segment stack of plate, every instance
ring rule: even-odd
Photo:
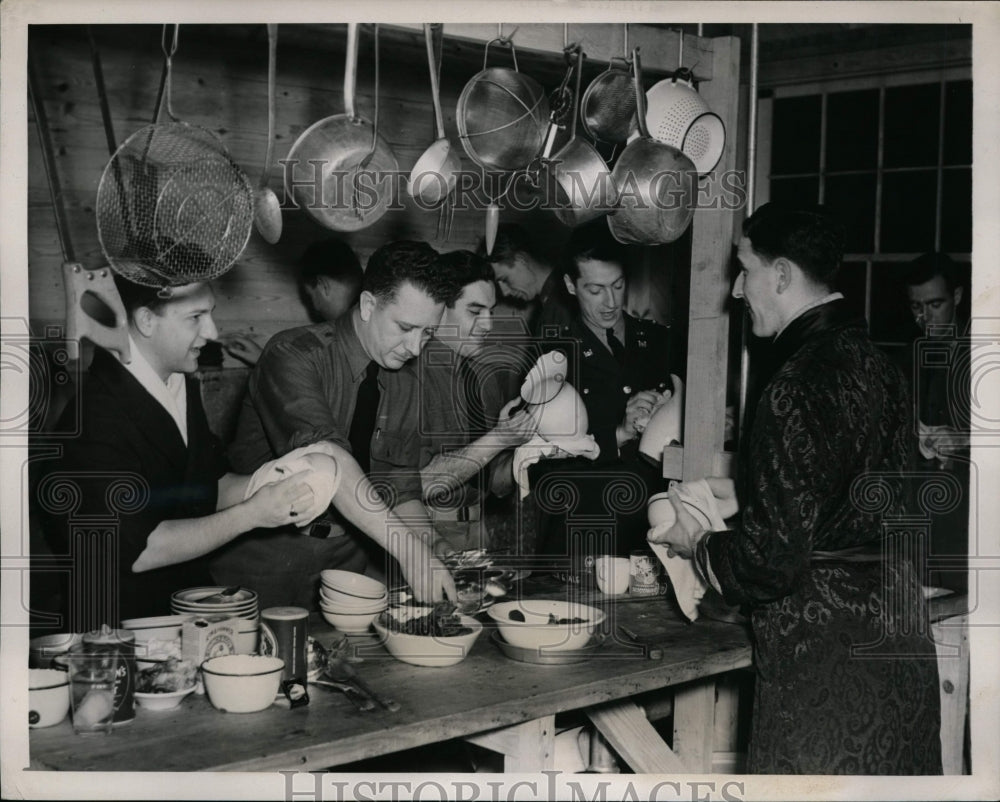
[[[229,595],[220,595],[227,589],[222,586],[203,586],[176,591],[171,595],[171,611],[178,615],[192,615],[200,617],[217,616],[236,617],[242,619],[236,642],[237,654],[251,654],[257,652],[260,616],[259,611],[258,594],[251,589],[241,588]]]
[[[360,633],[367,632],[369,627],[377,616],[388,607],[388,590],[382,582],[357,573],[334,569],[329,569],[321,571],[319,606],[324,619],[341,632],[350,633]]]

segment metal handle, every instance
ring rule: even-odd
[[[642,88],[642,75],[640,55],[639,54],[640,49],[637,45],[633,51],[634,83],[637,109],[636,109],[638,125],[640,134],[643,138],[650,138],[646,120],[646,109],[645,94]]]
[[[440,90],[434,48],[432,25],[426,22],[424,26],[425,42],[427,51],[433,102],[437,135],[437,139],[445,138],[444,124],[440,101]]]
[[[579,112],[581,82],[583,69],[584,53],[582,47],[577,48],[575,92],[573,100],[572,115],[572,122],[570,136],[570,141],[576,138],[577,124],[577,119]]]
[[[275,135],[275,110],[276,74],[277,24],[267,24],[268,40],[268,122],[265,164],[260,181],[260,189],[267,188],[269,182]]]
[[[179,25],[175,23],[172,39],[170,45],[167,44],[167,25],[163,26],[161,34],[161,49],[165,57],[164,78],[164,90],[160,98],[161,103],[165,95],[167,114],[174,123],[178,121],[172,110],[172,59],[177,50],[179,35]],[[158,104],[154,123],[158,122],[161,110]]]
[[[345,114],[352,119],[356,119],[355,102],[355,95],[358,48],[358,23],[348,23],[348,29],[347,48],[345,66],[343,95],[344,99]]]
[[[516,49],[511,38],[517,29],[516,29],[508,36],[496,38],[487,43],[484,53],[483,70],[487,70],[488,51],[491,46],[496,43],[509,47],[511,51],[515,71],[519,71],[516,54]]]

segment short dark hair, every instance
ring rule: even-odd
[[[522,253],[537,258],[531,238],[523,226],[513,223],[499,224],[491,255],[486,254],[485,239],[479,241],[476,254],[486,259],[489,264],[512,261],[517,255]]]
[[[360,293],[364,275],[359,259],[347,243],[335,238],[329,238],[312,243],[307,247],[299,261],[299,278],[305,286],[315,287],[321,277],[325,277],[343,284],[356,295]]]
[[[769,261],[784,257],[796,263],[811,280],[829,288],[835,279],[843,256],[845,232],[842,225],[827,208],[820,206],[795,208],[771,202],[763,205],[743,222],[742,232],[750,241],[754,251]]]
[[[383,245],[373,252],[369,258],[364,276],[363,289],[373,294],[380,303],[390,303],[395,300],[398,289],[404,282],[408,282],[431,297],[436,303],[452,303],[458,292],[452,277],[440,269],[440,254],[426,242],[406,240],[401,240]]]
[[[952,292],[959,287],[965,286],[958,266],[947,254],[938,252],[927,252],[910,262],[903,277],[904,285],[913,286],[923,284],[938,276],[943,277],[948,292]]]
[[[126,313],[127,319],[131,321],[136,310],[141,307],[146,307],[158,315],[169,300],[169,289],[153,286],[148,286],[133,282],[116,273],[113,277],[115,285]]]
[[[625,246],[614,239],[604,219],[601,218],[576,228],[573,232],[565,251],[562,265],[563,273],[575,282],[580,276],[580,263],[586,261],[600,261],[618,264],[625,273],[627,263],[627,252]]]
[[[469,250],[456,250],[441,255],[439,262],[443,273],[451,273],[451,277],[458,289],[456,296],[447,304],[452,308],[466,286],[481,281],[486,281],[493,285],[494,279],[490,264],[481,256]]]

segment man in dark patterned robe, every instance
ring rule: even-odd
[[[940,774],[938,670],[917,568],[912,565],[907,547],[886,525],[902,506],[902,474],[907,465],[910,405],[903,375],[869,339],[864,321],[850,318],[840,294],[829,291],[842,254],[842,232],[822,211],[792,211],[767,204],[745,221],[738,253],[741,269],[732,294],[747,303],[755,336],[775,337],[770,372],[740,454],[739,487],[712,480],[723,516],[741,506],[729,530],[707,534],[675,498],[678,522],[665,533],[650,535],[681,556],[693,558],[704,577],[732,602],[748,609],[754,634],[756,679],[748,769],[755,773],[850,774]]]

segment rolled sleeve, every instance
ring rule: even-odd
[[[346,434],[349,424],[334,403],[333,371],[324,351],[326,345],[313,333],[306,329],[293,338],[281,339],[268,345],[250,380],[247,393],[258,415],[266,437],[275,454],[282,455],[296,448],[326,440],[350,450]],[[340,377],[349,383],[351,378]]]

